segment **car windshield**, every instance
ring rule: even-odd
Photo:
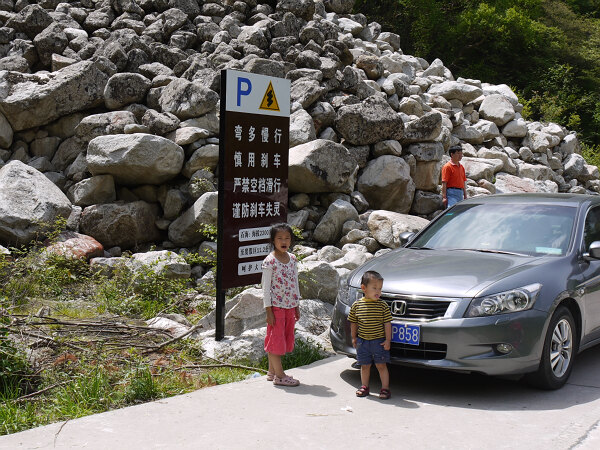
[[[569,246],[576,212],[576,208],[567,206],[527,204],[511,204],[483,203],[458,205],[448,211],[438,220],[425,230],[421,236],[410,244],[409,248],[420,248],[509,253],[528,255],[548,255],[559,256],[565,254]]]

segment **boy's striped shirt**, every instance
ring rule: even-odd
[[[381,300],[369,300],[362,298],[354,303],[351,308],[348,318],[349,322],[358,323],[358,337],[369,340],[385,338],[385,334],[384,323],[392,322],[392,316],[389,308],[385,302]]]

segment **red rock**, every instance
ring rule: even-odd
[[[101,243],[92,237],[71,231],[66,231],[59,234],[56,242],[48,246],[46,251],[74,259],[84,259],[88,260],[94,257],[99,257],[104,255],[104,249]]]

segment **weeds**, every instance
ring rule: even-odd
[[[282,364],[284,371],[292,368],[310,364],[316,361],[323,359],[322,350],[321,346],[309,340],[296,339],[294,349],[291,353],[287,354],[282,357]],[[268,369],[268,359],[265,354],[260,363],[260,367],[264,369]]]
[[[246,367],[222,367],[212,359],[205,359],[200,343],[191,339],[163,345],[171,337],[148,327],[138,319],[154,317],[160,312],[191,314],[188,318],[193,323],[213,309],[213,302],[208,299],[193,302],[197,293],[188,279],[169,278],[152,266],[134,266],[127,261],[105,273],[92,271],[86,262],[49,252],[39,243],[26,249],[11,249],[11,256],[0,255],[0,435],[18,432],[29,428],[189,392],[204,387],[241,380],[260,368],[259,364],[246,363]],[[298,339],[295,352],[284,358],[284,367],[288,368],[309,363],[321,358],[318,347]],[[209,255],[201,256],[192,253],[183,256],[189,264],[213,265],[216,259]],[[200,231],[209,239],[216,237],[216,227],[206,226]],[[59,228],[46,233],[51,243],[58,236]],[[26,356],[21,349],[30,346]]]

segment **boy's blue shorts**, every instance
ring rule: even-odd
[[[357,337],[357,342],[356,346],[357,354],[357,361],[359,365],[368,365],[373,363],[378,364],[390,362],[390,352],[385,350],[382,344],[385,340],[385,338],[371,340],[367,340]]]

